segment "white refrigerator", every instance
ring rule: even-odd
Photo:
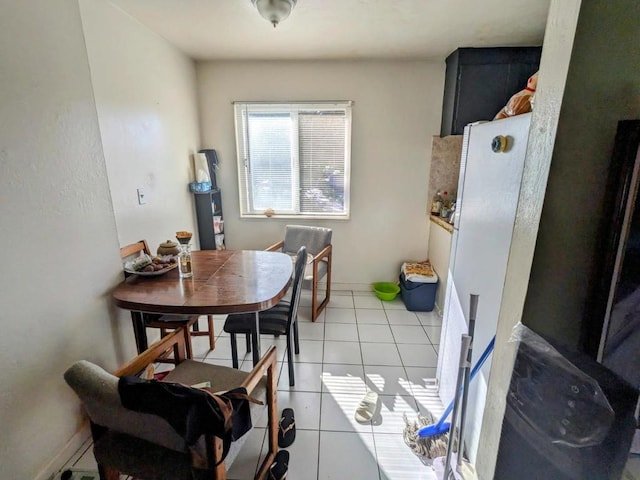
[[[507,264],[524,164],[531,113],[497,121],[469,125],[465,127],[454,225],[449,266],[449,280],[446,293],[438,363],[439,394],[445,406],[453,399],[458,368],[461,335],[468,332],[469,306],[470,293],[480,295],[474,333],[472,363],[475,363],[495,333],[502,297]],[[492,367],[490,358],[470,385],[465,434],[465,441],[471,461],[475,462],[489,377]],[[499,137],[506,139],[506,149],[499,151]]]

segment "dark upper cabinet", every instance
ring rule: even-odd
[[[482,120],[492,120],[501,108],[505,106],[512,95],[525,88],[529,77],[538,70],[542,47],[501,47],[497,48],[460,48],[448,56],[446,60],[445,89],[444,91],[441,136],[463,134],[464,127],[469,123]]]

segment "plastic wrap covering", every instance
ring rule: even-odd
[[[621,479],[636,426],[635,412],[638,400],[638,392],[608,369],[583,353],[577,352],[554,339],[544,339],[519,324],[514,331],[512,345],[515,361],[510,386],[505,398],[506,406],[494,478],[501,480],[612,480]]]
[[[519,342],[519,349],[507,399],[507,408],[512,410],[511,418],[523,423],[518,429],[521,435],[528,436],[531,443],[544,451],[546,447],[553,449],[555,444],[576,448],[591,447],[601,444],[610,431],[615,415],[598,382],[575,366],[541,337],[520,323],[514,329],[509,342]]]

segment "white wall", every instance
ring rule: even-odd
[[[368,288],[371,281],[396,280],[402,260],[426,259],[428,239],[427,191],[431,138],[439,130],[444,79],[445,62],[431,63],[422,61],[380,62],[207,62],[197,64],[203,146],[217,149],[221,161],[218,182],[222,190],[225,222],[225,239],[228,247],[261,249],[282,238],[286,223],[313,224],[333,228],[334,259],[333,286],[339,288]],[[257,101],[353,100],[351,187],[351,219],[347,221],[296,221],[280,219],[239,219],[235,138],[232,101]]]
[[[46,478],[63,463],[86,436],[77,399],[63,381],[63,371],[77,359],[87,359],[113,370],[136,352],[129,317],[111,306],[110,291],[122,278],[119,245],[147,237],[153,247],[179,229],[195,229],[193,202],[186,186],[191,179],[190,153],[200,147],[197,119],[195,69],[193,63],[160,38],[105,2],[82,0],[82,22],[77,0],[31,0],[20,2],[4,2],[0,10],[0,225],[8,248],[1,266],[0,309],[0,384],[0,427],[6,440],[0,444],[0,479]],[[135,187],[146,187],[148,204],[138,208]]]
[[[79,429],[81,418],[78,401],[62,379],[64,370],[78,359],[88,359],[112,369],[134,352],[130,323],[123,325],[117,322],[110,306],[109,291],[121,278],[118,244],[78,5],[74,0],[30,0],[17,2],[3,2],[0,10],[0,216],[3,250],[0,282],[0,393],[0,478],[7,480],[33,479],[58,454]]]
[[[175,231],[182,230],[196,232],[194,202],[186,184],[193,180],[190,154],[200,149],[196,95],[195,65],[192,61],[157,35],[116,7],[103,0],[80,0],[82,18],[109,181],[120,246],[145,238],[154,252],[159,243],[167,239],[175,239]],[[144,186],[147,203],[139,206],[136,189]],[[193,239],[197,246],[197,235]]]

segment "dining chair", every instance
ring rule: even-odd
[[[259,334],[278,335],[286,335],[289,385],[294,386],[294,375],[292,345],[295,353],[299,355],[299,345],[297,315],[307,254],[305,247],[300,247],[295,258],[294,275],[291,297],[289,301],[283,300],[273,307],[259,313]],[[223,327],[224,331],[230,334],[233,367],[238,368],[237,334],[251,335],[255,324],[255,314],[250,313],[246,314],[232,314],[228,316]]]
[[[198,322],[200,316],[196,315],[175,315],[177,314],[163,315],[142,312],[142,317],[146,328],[159,328],[162,338],[166,335],[168,330],[173,330],[182,327],[186,327],[184,331],[186,343],[186,350],[187,358],[193,358],[192,336],[209,336],[209,350],[215,349],[215,334],[212,315],[207,316],[208,330],[200,330]],[[145,239],[123,247],[120,250],[121,259],[125,259],[132,256],[143,254],[152,255]],[[125,272],[125,277],[130,275]]]
[[[330,300],[332,257],[332,230],[328,228],[296,225],[286,225],[285,230],[285,239],[267,248],[266,251],[280,251],[294,256],[301,246],[305,246],[312,259],[306,267],[303,284],[303,288],[312,290],[312,318],[314,322]],[[319,303],[317,297],[319,281],[326,276],[326,288],[324,298]]]
[[[93,450],[101,480],[118,480],[121,474],[147,480],[225,480],[227,471],[240,452],[243,444],[251,434],[251,426],[259,420],[266,408],[268,423],[268,451],[254,479],[267,479],[268,470],[278,450],[277,435],[278,428],[276,348],[272,346],[249,373],[226,367],[185,359],[185,336],[178,328],[161,339],[113,374],[86,360],[74,363],[64,374],[65,380],[80,399],[89,418],[93,440]],[[136,379],[158,355],[169,349],[180,362],[162,380],[150,382]],[[224,400],[232,396],[221,392],[235,391],[239,387],[245,389],[247,394],[262,404],[246,403],[246,398],[231,401],[237,414],[229,416],[229,405]],[[207,392],[216,392],[214,397],[192,386],[207,383]]]

